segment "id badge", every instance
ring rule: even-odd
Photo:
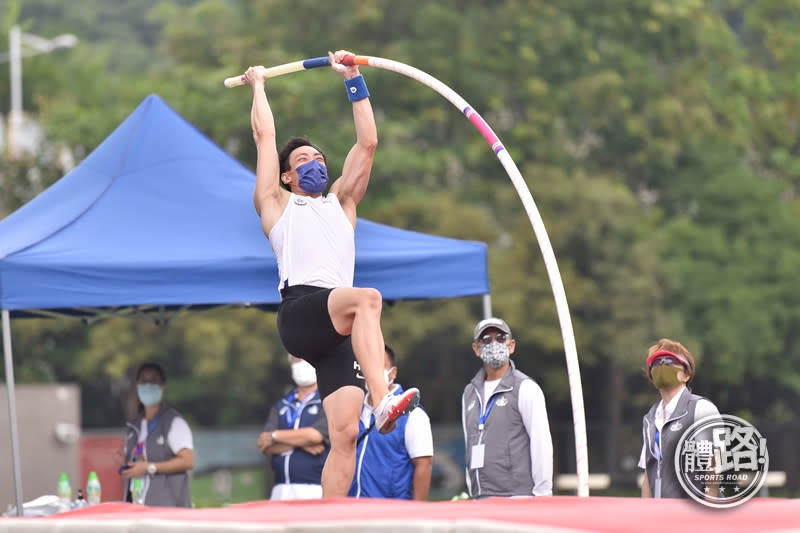
[[[471,460],[470,465],[470,469],[476,469],[484,467],[484,444],[477,444],[472,447]]]

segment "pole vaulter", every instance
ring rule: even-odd
[[[345,57],[342,63],[348,65],[370,66],[402,74],[427,86],[439,93],[461,111],[479,131],[490,146],[506,171],[520,197],[529,218],[540,248],[553,292],[565,350],[573,416],[576,458],[577,496],[589,496],[587,440],[584,406],[579,365],[574,334],[563,284],[554,253],[541,216],[529,190],[520,172],[500,140],[488,124],[467,102],[448,86],[425,72],[400,62],[376,57],[356,55]],[[327,56],[286,63],[266,69],[266,77],[271,78],[299,71],[331,66]],[[246,84],[244,75],[224,79],[225,87],[232,88]]]

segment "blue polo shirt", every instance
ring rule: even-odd
[[[409,416],[405,415],[398,419],[396,428],[388,434],[382,434],[374,427],[361,441],[357,448],[355,476],[348,495],[358,497],[412,499],[414,466],[406,448],[405,437]],[[359,437],[367,430],[363,420],[359,420]],[[399,385],[394,392],[397,396],[404,391]]]

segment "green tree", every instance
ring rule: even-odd
[[[156,93],[245,165],[253,167],[256,156],[249,125],[250,89],[223,90],[221,81],[255,63],[270,66],[322,55],[339,48],[410,64],[452,87],[490,123],[521,170],[543,216],[563,278],[577,342],[589,420],[621,429],[603,442],[589,438],[593,464],[614,472],[619,454],[638,454],[638,423],[656,394],[640,373],[646,348],[663,335],[680,339],[697,355],[699,371],[695,387],[725,410],[753,417],[753,422],[788,420],[800,394],[797,295],[792,282],[800,252],[797,125],[798,8],[796,0],[757,1],[633,0],[624,3],[548,2],[543,0],[359,2],[185,0],[63,3],[56,0],[28,0],[2,22],[21,21],[32,31],[48,35],[70,30],[81,38],[81,46],[58,56],[41,56],[25,65],[25,108],[42,121],[54,146],[64,142],[80,161],[148,94]],[[499,162],[475,128],[446,100],[413,80],[392,72],[364,67],[378,121],[380,139],[373,181],[359,215],[396,226],[489,243],[493,310],[508,320],[519,342],[518,364],[543,384],[552,422],[571,420],[561,332],[546,271],[528,220]],[[251,423],[260,404],[286,384],[285,369],[271,316],[244,309],[183,318],[165,328],[116,321],[64,326],[47,321],[15,323],[15,344],[21,346],[20,373],[27,379],[78,379],[121,389],[130,367],[150,357],[168,358],[175,397],[199,424]],[[384,332],[401,357],[401,381],[422,386],[426,408],[435,421],[458,421],[460,390],[479,366],[469,349],[471,328],[482,312],[480,300],[397,302],[384,310]],[[328,152],[336,169],[353,140],[352,121],[339,78],[324,69],[279,77],[266,83],[281,139],[297,133],[308,134]],[[18,206],[62,174],[52,159],[0,165],[16,185],[1,192],[7,211]],[[244,397],[218,386],[232,374]],[[0,72],[0,107],[7,98],[7,83]],[[213,407],[197,399],[213,390]],[[108,423],[99,409],[91,423]],[[61,331],[54,351],[51,328]]]

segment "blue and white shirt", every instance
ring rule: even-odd
[[[318,391],[311,393],[302,401],[297,400],[296,390],[293,391],[273,405],[264,428],[264,432],[271,432],[275,430],[294,429],[305,427],[313,427],[321,433],[326,445],[326,450],[321,455],[313,455],[300,448],[293,448],[281,454],[272,456],[271,462],[275,477],[275,484],[291,484],[295,483],[320,485],[322,470],[330,448],[327,422]]]
[[[381,434],[375,427],[362,439],[357,448],[355,476],[348,495],[355,497],[406,499],[412,499],[414,467],[412,460],[418,457],[429,457],[433,455],[433,442],[429,416],[419,405],[406,416],[400,418],[395,429],[391,433]],[[373,411],[368,395],[365,399],[359,424],[359,437],[370,427],[373,417]],[[401,394],[404,390],[396,383],[391,390],[394,395]]]

